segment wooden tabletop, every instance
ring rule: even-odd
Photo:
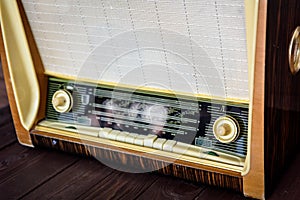
[[[51,150],[24,147],[19,144],[16,139],[13,125],[2,81],[0,81],[0,150],[0,199],[89,199],[202,199],[246,199],[240,194],[229,190],[188,182],[184,180],[153,173],[134,174],[117,171],[106,166],[94,159],[77,156]],[[300,199],[300,175],[299,171],[300,167],[300,155],[299,153],[286,171],[282,173],[282,178],[269,199],[285,199],[287,200]]]

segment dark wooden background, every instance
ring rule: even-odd
[[[154,173],[138,174],[133,174],[117,171],[108,167],[93,159],[68,154],[52,150],[28,148],[20,145],[16,139],[5,90],[1,68],[0,70],[0,199],[108,199],[210,199],[245,199],[242,195],[233,191],[187,182],[187,181]],[[287,169],[281,173],[282,177],[272,194],[268,199],[277,199],[296,200],[300,199],[300,154],[297,154]]]

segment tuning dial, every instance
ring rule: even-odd
[[[73,99],[71,93],[69,91],[62,89],[57,91],[53,94],[52,101],[52,105],[55,110],[60,113],[64,113],[68,112],[72,109],[73,105]]]
[[[235,141],[239,135],[240,130],[237,120],[230,116],[225,115],[227,116],[222,116],[217,119],[214,123],[213,128],[213,132],[216,139],[223,143],[229,143]]]

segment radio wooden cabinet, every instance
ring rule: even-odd
[[[126,0],[122,1],[96,0],[83,1],[65,0],[2,0],[0,4],[1,18],[1,58],[9,99],[17,136],[21,144],[32,147],[46,147],[93,157],[115,169],[138,173],[154,171],[200,183],[232,189],[251,197],[263,199],[270,193],[281,172],[298,151],[300,127],[300,78],[298,72],[300,65],[300,2],[296,0],[218,0],[212,1],[196,0],[148,1]]]

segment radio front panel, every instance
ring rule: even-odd
[[[140,89],[133,90],[128,88],[116,87],[100,84],[94,84],[55,78],[49,78],[46,118],[48,121],[64,123],[66,129],[76,129],[76,125],[91,127],[98,127],[110,129],[116,133],[121,134],[125,133],[135,137],[151,135],[155,136],[164,142],[173,140],[174,144],[178,142],[206,149],[206,153],[218,157],[218,152],[239,157],[243,160],[247,156],[248,120],[248,106],[245,104],[235,104],[228,102],[214,101],[207,99],[194,98],[181,95],[144,91]],[[115,134],[112,139],[117,139]],[[126,139],[124,136],[124,143]]]

